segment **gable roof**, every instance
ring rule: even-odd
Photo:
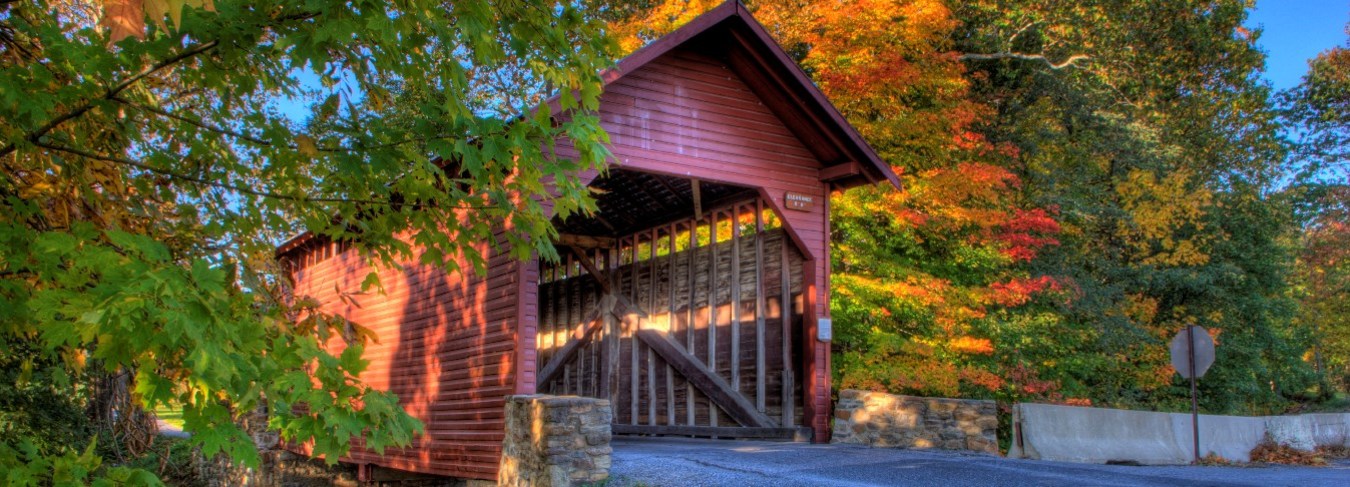
[[[601,74],[607,86],[675,49],[691,49],[720,59],[739,75],[764,102],[817,157],[826,166],[821,177],[843,188],[886,181],[899,190],[901,183],[893,170],[863,139],[803,71],[772,38],[739,0],[729,0],[620,60],[615,67]]]

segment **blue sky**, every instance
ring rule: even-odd
[[[1256,9],[1249,14],[1247,26],[1263,28],[1263,33],[1257,43],[1268,53],[1266,77],[1277,90],[1296,86],[1307,69],[1307,60],[1327,49],[1345,43],[1347,38],[1344,28],[1350,19],[1350,0],[1258,0]]]

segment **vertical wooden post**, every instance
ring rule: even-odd
[[[795,422],[795,366],[792,356],[792,319],[794,308],[791,295],[791,286],[790,251],[785,230],[780,237],[780,255],[781,293],[779,311],[781,324],[783,381],[782,389],[783,403],[782,412],[783,416],[781,424],[786,427],[792,427]]]
[[[738,393],[741,391],[740,365],[741,291],[740,284],[741,260],[740,262],[741,240],[740,218],[742,207],[738,204],[732,207],[731,229],[732,233],[732,244],[730,264],[731,269],[730,294],[731,305],[730,354],[730,369],[732,389]]]
[[[755,250],[755,285],[755,306],[754,310],[755,330],[755,360],[756,406],[758,411],[765,412],[766,408],[766,386],[765,315],[764,258],[764,240],[763,235],[764,229],[762,215],[763,211],[762,200],[757,199],[754,206],[755,232],[754,244]]]
[[[562,283],[563,287],[562,320],[560,320],[561,330],[567,330],[571,328],[571,303],[573,280],[570,278],[573,265],[573,259],[570,253],[564,258],[564,274]],[[564,394],[570,394],[570,367],[564,363],[563,368],[562,390]],[[566,344],[566,341],[570,338],[568,333],[563,332],[559,347]]]
[[[687,350],[696,357],[697,353],[695,346],[696,280],[696,275],[698,243],[698,231],[699,221],[697,217],[690,222],[689,231],[690,245],[687,253],[688,299],[685,334]],[[692,426],[696,424],[695,402],[694,398],[695,388],[692,383],[686,382],[686,424]]]
[[[550,294],[551,288],[549,276],[552,268],[541,260],[539,284],[540,303],[536,339],[536,358],[537,362],[536,375],[543,364],[547,364],[547,351],[551,349],[547,345],[549,324],[551,319],[551,312],[552,302]],[[536,383],[536,391],[540,393],[547,393],[547,384]]]
[[[802,354],[804,380],[803,401],[803,418],[805,425],[813,429],[813,442],[819,443],[830,440],[825,434],[824,418],[821,414],[824,403],[829,398],[824,397],[820,389],[822,385],[823,359],[820,355],[820,342],[816,339],[818,314],[817,305],[816,260],[805,260],[802,264],[803,337]]]
[[[576,383],[574,394],[580,396],[585,396],[585,380],[587,372],[587,348],[584,344],[577,354],[576,363],[576,372],[575,377]],[[587,296],[586,289],[589,283],[588,280],[577,279],[576,304],[575,308],[577,316],[573,321],[578,324],[583,319],[587,303]],[[585,270],[579,270],[577,274],[579,278]]]
[[[659,237],[658,229],[653,228],[650,233],[649,241],[650,245],[649,259],[648,304],[646,308],[651,313],[656,313],[657,280],[657,267],[656,262]],[[654,351],[647,346],[647,356],[648,424],[653,425],[657,424],[656,414],[657,406],[656,367]]]
[[[818,378],[821,382],[817,389],[821,396],[817,399],[822,410],[818,410],[819,422],[815,428],[815,436],[812,440],[818,443],[828,443],[831,435],[832,422],[831,384],[832,370],[831,341],[814,341],[819,353],[817,362],[821,368]],[[830,237],[832,233],[832,226],[830,218],[832,184],[827,184],[823,194],[824,244],[822,257],[824,270],[822,289],[817,301],[813,301],[813,305],[818,307],[817,316],[830,317],[831,313],[829,304],[830,294],[831,256]],[[818,324],[815,317],[812,324]],[[817,334],[813,329],[813,335]]]
[[[592,340],[590,345],[592,352],[593,370],[600,370],[604,368],[604,364],[605,356],[603,348],[603,344],[601,340]],[[601,313],[608,314],[603,308],[604,304],[604,298],[603,287],[599,285],[599,280],[600,276],[597,276],[593,283],[595,291],[591,294],[596,297],[594,306],[602,309]],[[605,267],[607,263],[604,258],[604,250],[597,248],[592,253],[592,262],[608,276],[610,270]],[[600,395],[601,387],[601,376],[593,374],[593,389],[596,393],[595,397],[605,397]]]
[[[580,278],[587,272],[579,266],[579,259],[575,259],[576,265],[573,270],[574,274],[572,280],[578,281],[574,284],[572,314],[569,318],[570,325],[568,333],[570,339],[571,331],[584,317],[587,306],[587,298],[586,289],[590,280]],[[575,385],[572,394],[581,396],[585,395],[583,387],[585,375],[583,370],[586,366],[586,349],[584,344],[578,352],[574,361],[574,369]]]
[[[676,269],[675,265],[677,229],[677,225],[673,223],[668,226],[668,235],[669,249],[666,259],[667,265],[666,280],[668,288],[667,307],[668,335],[675,336],[676,322],[675,318],[676,306],[675,302],[676,292]],[[674,370],[668,362],[665,368],[666,389],[667,425],[676,425],[675,414],[675,400],[674,395],[675,391],[673,374]]]
[[[609,397],[614,413],[612,422],[617,423],[618,400],[621,395],[621,340],[622,334],[621,323],[616,321],[611,310],[615,301],[611,299],[605,304],[606,308],[604,315],[608,329],[609,349],[608,366],[610,371],[609,384]],[[610,280],[610,288],[616,292],[621,292],[619,270],[620,250],[616,249],[607,249],[607,275]]]
[[[716,343],[717,327],[716,294],[717,270],[717,222],[718,212],[715,210],[710,213],[710,240],[709,244],[710,262],[710,269],[708,283],[708,307],[709,311],[708,334],[708,352],[707,363],[710,370],[715,374],[717,373],[716,361],[717,349]],[[718,426],[718,417],[716,405],[709,401],[709,418],[710,426]]]
[[[608,304],[608,297],[602,297],[596,304],[602,309],[601,314],[602,324],[600,344],[600,373],[597,397],[603,399],[613,401],[611,381],[615,370],[611,364],[614,357],[612,350],[613,332],[613,321],[611,315],[606,308]],[[605,265],[606,275],[612,274],[612,267],[608,265],[611,253],[607,250],[597,250],[597,265]]]
[[[630,346],[630,358],[631,362],[630,371],[630,411],[631,415],[630,424],[638,425],[639,409],[640,356],[639,351],[640,343],[635,332],[641,327],[641,320],[639,316],[628,331]],[[631,241],[632,249],[630,253],[631,259],[630,267],[632,271],[629,286],[631,301],[638,302],[638,285],[639,280],[638,271],[638,258],[640,239],[640,235],[635,235]]]

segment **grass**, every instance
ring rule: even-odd
[[[169,425],[181,430],[183,427],[182,409],[162,405],[154,411],[155,416]]]

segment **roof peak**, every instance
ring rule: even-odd
[[[705,51],[715,48],[743,78],[750,73],[760,74],[763,79],[751,85],[762,98],[767,94],[760,91],[771,90],[778,93],[768,94],[778,102],[772,105],[776,112],[796,111],[800,113],[779,113],[803,139],[816,138],[821,142],[832,145],[839,154],[821,160],[828,167],[856,164],[861,174],[850,174],[846,171],[835,171],[843,175],[834,184],[843,187],[886,181],[898,189],[901,183],[888,163],[879,156],[796,63],[769,34],[740,0],[729,0],[695,18],[679,28],[651,42],[618,61],[615,67],[602,73],[602,78],[607,85],[644,66],[663,55],[685,46]],[[821,137],[805,137],[816,131]]]

